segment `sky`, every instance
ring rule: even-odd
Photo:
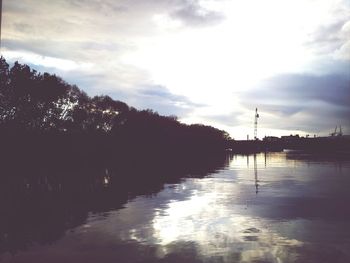
[[[253,138],[255,107],[259,111],[258,137],[287,135],[292,134],[325,136],[334,131],[335,127],[341,125],[344,133],[350,134],[350,0],[121,0],[3,0],[3,12],[1,34],[1,54],[11,63],[18,61],[29,65],[39,71],[57,74],[71,84],[75,84],[90,95],[108,95],[115,99],[123,101],[138,109],[150,108],[162,115],[175,115],[184,123],[200,123],[227,130],[234,139]]]

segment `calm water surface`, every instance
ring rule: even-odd
[[[77,226],[67,228],[63,234],[53,241],[45,243],[32,242],[24,248],[14,252],[3,250],[0,255],[0,262],[186,262],[350,262],[350,159],[332,158],[285,152],[244,156],[231,156],[227,166],[203,178],[186,178],[175,184],[166,184],[161,191],[152,195],[136,197],[126,203],[123,208],[106,211],[102,213],[90,212],[85,220]]]

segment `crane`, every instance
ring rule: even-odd
[[[258,113],[258,109],[256,108],[255,112],[254,127],[254,140],[257,140],[257,127],[259,115]]]
[[[335,129],[334,132],[330,133],[330,136],[342,136],[343,135],[341,125],[339,127],[339,131],[337,132],[338,127],[337,125]]]
[[[2,0],[0,0],[0,49],[1,47],[1,30],[2,16]]]

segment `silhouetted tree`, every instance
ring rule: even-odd
[[[230,140],[228,133],[210,126],[200,125],[188,125],[180,123],[175,116],[162,116],[150,109],[139,111],[122,102],[105,95],[101,96],[90,97],[76,86],[70,85],[57,76],[46,73],[39,73],[28,66],[15,62],[11,68],[2,56],[0,62],[1,85],[0,92],[0,120],[1,130],[6,129],[12,133],[28,131],[43,135],[48,134],[60,134],[60,139],[47,137],[53,148],[65,150],[75,147],[74,152],[80,151],[85,153],[100,152],[107,145],[124,155],[131,155],[137,152],[147,152],[159,158],[163,156],[165,152],[173,154],[216,151],[225,149],[226,141]],[[65,144],[62,134],[70,135],[70,145]],[[109,135],[108,142],[105,137],[100,137]],[[58,143],[52,143],[53,139]]]
[[[0,57],[0,125],[7,122],[9,117],[12,115],[11,112],[11,103],[10,98],[14,96],[10,93],[13,93],[13,90],[10,89],[9,83],[10,79],[9,72],[9,66],[6,61],[3,57]]]

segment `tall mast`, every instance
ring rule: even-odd
[[[0,50],[1,48],[1,31],[2,17],[2,0],[0,0]]]
[[[258,113],[258,109],[256,108],[255,112],[254,127],[254,140],[257,140],[257,127],[259,115]]]

